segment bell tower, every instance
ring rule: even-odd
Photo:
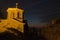
[[[8,19],[14,19],[18,20],[22,22],[23,20],[23,14],[24,10],[18,8],[18,3],[16,3],[16,8],[9,8],[7,9],[8,15]]]
[[[8,16],[7,20],[9,21],[10,25],[11,26],[13,26],[11,27],[17,29],[22,32],[24,31],[24,25],[23,21],[24,17],[23,19],[23,14],[24,10],[18,8],[18,3],[16,3],[16,7],[14,8],[8,8],[7,10]],[[19,30],[19,28],[20,28],[20,29]]]

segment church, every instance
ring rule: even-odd
[[[24,27],[25,23],[23,22],[24,18],[23,14],[24,16],[23,12],[25,11],[23,9],[19,9],[18,7],[18,3],[16,3],[16,7],[14,8],[8,8],[7,11],[7,19],[3,20],[4,19],[0,19],[1,20],[0,25],[0,32],[3,32],[7,30],[7,28],[12,28],[16,29],[21,32],[23,33],[24,31]]]

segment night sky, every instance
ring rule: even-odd
[[[9,7],[15,7],[15,3],[18,2],[19,4],[19,8],[25,9],[24,10],[24,19],[28,20],[29,27],[30,26],[40,26],[40,24],[42,24],[49,23],[52,19],[56,18],[60,18],[60,0],[0,0],[0,8],[3,8],[1,9],[4,16],[6,15],[6,9]]]

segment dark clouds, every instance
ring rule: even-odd
[[[55,1],[51,0],[53,1],[49,1],[48,6],[45,7],[43,11],[43,15],[45,12],[45,15],[41,17],[40,17],[44,23],[44,20],[46,22],[50,21],[55,18],[60,18],[60,1],[58,0],[53,0]]]

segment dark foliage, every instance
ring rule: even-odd
[[[2,33],[0,33],[0,40],[23,40],[23,33],[22,33],[19,31],[15,29],[12,28],[8,29],[11,30],[19,35],[17,35],[17,36],[12,33],[11,33],[7,31],[6,31]]]

